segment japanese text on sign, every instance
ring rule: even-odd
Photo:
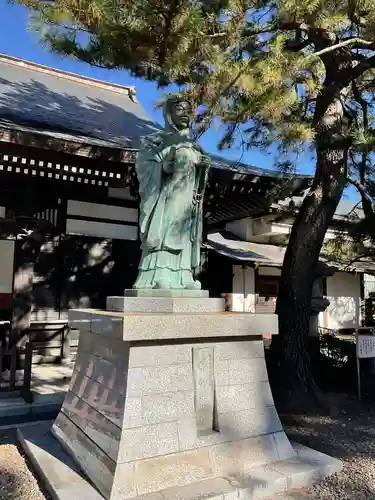
[[[365,335],[358,335],[357,338],[357,354],[358,358],[375,358],[375,336]]]

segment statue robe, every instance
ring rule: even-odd
[[[168,131],[154,134],[143,139],[143,143],[138,155],[136,165],[141,200],[140,205],[140,235],[142,243],[142,256],[139,268],[139,275],[133,288],[200,288],[199,282],[194,282],[193,273],[200,267],[200,250],[202,239],[203,193],[207,175],[207,169],[197,168],[202,153],[199,147],[185,135]],[[172,147],[176,151],[172,162],[170,158]]]

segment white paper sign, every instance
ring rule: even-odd
[[[375,336],[369,335],[358,335],[357,338],[357,354],[358,358],[362,359],[365,358],[375,358]]]

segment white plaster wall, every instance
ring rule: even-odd
[[[84,218],[95,218],[118,221],[138,223],[138,209],[118,206],[107,205],[96,203],[85,202],[73,200],[68,200],[67,209],[67,215],[78,216]]]
[[[364,297],[367,298],[368,298],[370,293],[374,293],[375,291],[375,276],[366,274],[364,274]]]
[[[135,226],[122,225],[118,224],[114,224],[107,222],[100,222],[85,220],[68,219],[66,222],[66,233],[76,235],[103,238],[108,239],[131,240],[137,241],[138,237],[138,228]]]
[[[233,234],[244,241],[250,241],[252,234],[252,218],[245,218],[227,223],[225,227],[227,231],[231,232]]]
[[[360,326],[360,314],[361,292],[360,275],[341,272],[337,272],[334,276],[327,278],[327,297],[330,301],[330,305],[325,313],[319,314],[319,326],[335,329],[344,328],[355,328]],[[243,269],[241,265],[233,265],[233,310],[237,311],[254,313],[256,304],[255,285],[255,276],[254,269],[249,267]],[[280,276],[281,269],[274,267],[259,266],[258,273],[262,275],[275,276]]]
[[[360,326],[360,314],[361,292],[360,275],[342,272],[338,272],[332,276],[327,278],[327,297],[330,302],[330,306],[326,309],[326,320],[320,319],[327,324],[321,325],[332,329],[347,328],[355,328]]]
[[[255,313],[256,303],[257,298],[255,292],[255,269],[250,267],[244,268],[240,265],[233,265],[233,302],[232,304],[233,310],[244,312]],[[259,275],[272,276],[281,276],[281,268],[273,267],[260,266],[258,270]]]
[[[14,241],[10,240],[0,240],[0,293],[12,293],[13,283],[13,271],[14,249]]]
[[[325,314],[327,314],[324,312],[320,312],[318,316],[318,326],[324,328],[328,328],[328,326],[325,319],[326,318]]]
[[[135,225],[119,224],[118,221],[134,223],[138,223],[138,210],[134,208],[99,204],[74,200],[68,200],[67,209],[66,233],[110,239],[132,240],[136,241],[138,238],[138,227]],[[75,218],[68,217],[75,216]]]
[[[243,269],[241,265],[233,265],[233,299],[232,306],[234,311],[237,311],[253,313],[255,312],[256,297],[255,296],[255,282],[254,269],[249,267]]]
[[[259,275],[268,276],[281,276],[281,269],[277,267],[268,267],[260,266],[258,269],[258,273]]]

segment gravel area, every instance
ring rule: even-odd
[[[330,415],[309,415],[298,417],[283,417],[284,427],[290,439],[342,460],[344,464],[342,471],[338,474],[331,476],[313,488],[311,492],[297,493],[289,498],[295,500],[312,498],[316,500],[375,500],[375,402],[359,403],[354,396],[337,395],[331,394],[328,399],[331,407]]]
[[[330,415],[283,416],[284,427],[290,439],[294,440],[327,454],[343,460],[344,466],[342,471],[317,485],[310,491],[298,491],[275,497],[271,500],[375,500],[375,402],[367,402],[360,404],[353,396],[335,395],[330,395],[329,399],[331,410]],[[0,500],[52,500],[43,493],[37,481],[31,472],[25,459],[17,444],[16,433],[14,429],[6,431],[0,431]]]
[[[50,498],[43,493],[37,481],[30,470],[23,454],[17,445],[16,430],[0,430],[0,500],[50,500]]]

